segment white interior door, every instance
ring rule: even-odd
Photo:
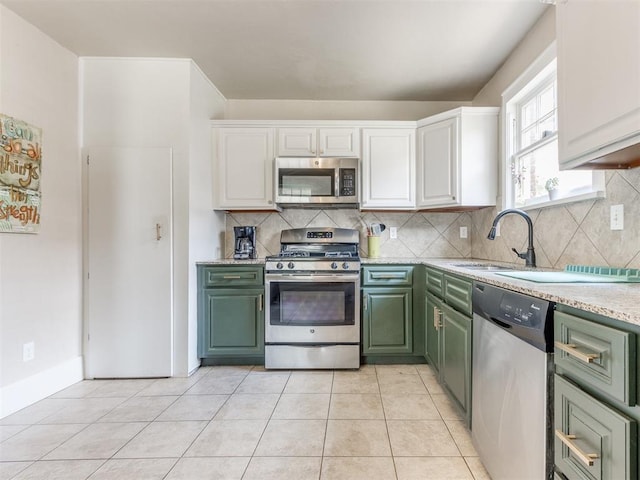
[[[88,211],[87,253],[87,378],[115,378],[172,376],[172,237],[171,224],[172,189],[171,176],[172,154],[171,148],[121,148],[102,147],[88,149],[87,184]]]

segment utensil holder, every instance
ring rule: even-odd
[[[378,258],[380,254],[380,236],[367,236],[368,244],[368,258]]]

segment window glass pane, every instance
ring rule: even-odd
[[[540,121],[538,129],[539,131],[539,138],[541,139],[553,134],[557,130],[556,121],[556,115],[552,115]]]
[[[533,126],[526,130],[522,132],[521,139],[521,148],[525,148],[538,140],[538,135],[535,123]]]
[[[522,128],[525,128],[531,125],[535,122],[537,116],[536,113],[536,99],[534,98],[528,102],[523,105],[521,109],[521,116]]]
[[[540,107],[539,116],[541,117],[546,115],[552,112],[556,108],[555,93],[555,84],[553,84],[541,92],[539,96],[540,102]]]

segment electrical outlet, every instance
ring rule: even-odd
[[[23,344],[23,361],[25,362],[33,360],[35,357],[35,347],[34,342],[30,342]]]
[[[389,230],[390,239],[397,239],[397,227],[390,227]]]
[[[610,211],[610,230],[624,230],[624,204],[619,204],[617,205],[612,205]]]
[[[465,239],[468,237],[468,230],[466,226],[461,226],[460,229],[460,238]]]

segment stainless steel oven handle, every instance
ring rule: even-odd
[[[277,274],[273,275],[265,274],[265,282],[295,282],[293,281],[301,282],[352,282],[360,280],[359,274],[349,275],[351,274],[338,274],[328,275],[324,274],[320,275],[316,274],[298,274],[293,273],[289,274]]]

